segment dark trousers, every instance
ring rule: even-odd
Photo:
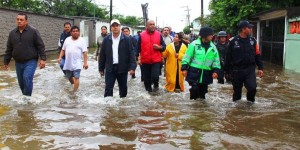
[[[224,84],[224,71],[225,70],[222,69],[218,70],[218,77],[217,80],[218,78],[218,83],[223,84]]]
[[[118,65],[113,65],[113,68],[111,72],[106,71],[105,74],[105,90],[104,97],[111,96],[113,96],[113,90],[116,79],[117,80],[119,88],[119,94],[121,98],[127,96],[127,81],[128,73],[126,72],[122,73],[118,73]]]
[[[232,73],[232,83],[234,92],[233,95],[233,101],[241,100],[242,88],[244,84],[247,91],[247,100],[250,101],[254,102],[255,100],[256,89],[257,85],[256,81],[255,68],[253,67],[248,67],[250,68],[239,70],[233,70]]]
[[[61,69],[66,76],[66,71],[64,70],[63,69],[65,62],[65,57],[61,58],[61,63],[59,64]]]
[[[141,77],[141,81],[143,82],[144,81],[143,74],[143,69],[142,65],[140,65]]]
[[[205,95],[208,91],[208,86],[207,84],[193,83],[189,83],[191,87],[189,90],[190,92],[190,99],[194,99],[194,100],[198,98],[205,99]]]
[[[154,87],[158,87],[159,78],[161,66],[161,63],[156,63],[152,64],[142,64],[142,70],[144,71],[142,71],[144,82],[145,89],[150,92],[152,91],[152,87],[151,86],[153,82],[154,86]]]

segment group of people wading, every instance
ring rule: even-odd
[[[257,87],[255,70],[258,65],[258,77],[263,77],[263,64],[261,60],[260,51],[256,41],[251,35],[253,25],[246,21],[241,21],[239,25],[239,35],[233,37],[228,40],[226,31],[219,31],[217,43],[212,43],[213,33],[213,29],[209,27],[200,27],[199,37],[189,41],[182,33],[173,33],[169,27],[164,27],[162,32],[157,31],[154,20],[148,20],[144,31],[140,32],[138,36],[132,38],[128,27],[121,28],[120,20],[114,19],[110,22],[111,32],[112,33],[108,34],[106,25],[101,27],[101,35],[97,41],[96,61],[98,61],[98,69],[100,76],[105,76],[105,86],[104,97],[113,96],[113,92],[115,81],[118,81],[119,91],[119,97],[127,97],[128,85],[127,87],[128,73],[135,79],[135,70],[138,64],[141,69],[141,75],[145,90],[150,93],[159,91],[159,77],[162,73],[162,65],[164,64],[164,73],[166,81],[165,90],[168,92],[182,92],[185,90],[184,85],[184,81],[188,81],[190,88],[190,98],[195,100],[204,99],[208,89],[208,85],[212,83],[214,78],[218,78],[218,83],[224,84],[224,78],[232,83],[233,87],[233,101],[241,100],[243,84],[247,90],[247,101],[255,102],[256,87]],[[40,69],[44,68],[46,60],[45,47],[42,39],[37,29],[28,24],[28,18],[26,13],[19,13],[17,16],[17,27],[10,32],[7,43],[7,47],[4,58],[4,67],[7,71],[11,58],[15,59],[16,71],[19,85],[23,95],[31,96],[33,87],[33,79],[38,60],[40,57]],[[60,35],[59,48],[60,52],[58,62],[65,75],[73,86],[75,91],[78,91],[81,68],[88,69],[87,52],[87,45],[84,40],[80,36],[80,30],[78,26],[73,26],[69,23],[64,23],[64,32]]]

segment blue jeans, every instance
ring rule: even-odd
[[[65,57],[61,58],[61,63],[59,64],[61,69],[66,76],[66,71],[64,70],[63,69],[65,62],[65,58],[63,58]]]
[[[72,78],[73,77],[77,79],[81,78],[80,77],[80,75],[81,69],[79,69],[72,71],[68,70],[64,70],[66,74],[67,79],[68,78]]]
[[[23,94],[24,95],[31,96],[33,88],[33,79],[34,75],[37,65],[37,61],[36,59],[32,59],[32,60],[27,61],[23,63],[19,63],[17,62],[15,63],[17,76],[18,81],[19,85],[20,88]]]
[[[113,65],[113,68],[111,72],[106,71],[105,74],[105,90],[104,97],[111,96],[113,96],[113,90],[116,79],[117,80],[119,87],[119,94],[121,98],[127,96],[127,82],[128,74],[127,72],[123,73],[118,73],[118,65]]]

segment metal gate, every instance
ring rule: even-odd
[[[271,63],[283,66],[284,43],[284,36],[285,22],[285,18],[278,18],[280,19],[271,20],[261,21],[260,28],[261,26],[261,42],[260,42],[263,60]]]

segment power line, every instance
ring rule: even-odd
[[[130,11],[134,14],[138,14],[137,13],[136,9],[130,8],[121,0],[119,0],[121,3],[123,5]],[[134,10],[134,11],[133,12],[133,10]]]

